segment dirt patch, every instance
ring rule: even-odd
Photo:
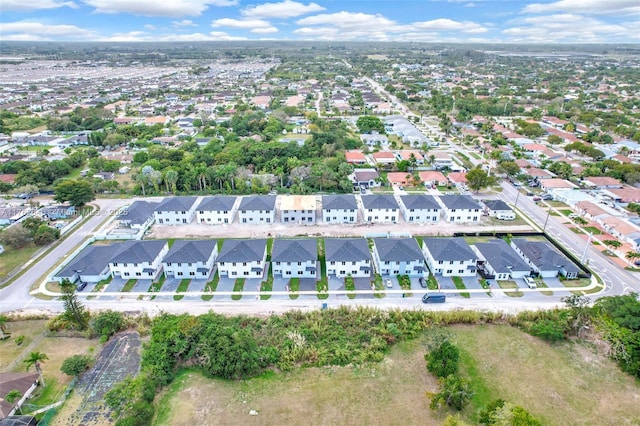
[[[104,395],[118,382],[130,375],[134,376],[139,372],[141,343],[139,333],[122,333],[112,338],[105,346],[99,355],[93,368],[82,376],[75,389],[74,396],[70,399],[70,404],[65,406],[55,420],[54,425],[104,425],[112,422],[110,411],[103,404]]]

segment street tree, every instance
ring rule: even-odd
[[[479,168],[475,168],[477,169],[473,169],[467,173],[466,178],[468,183],[468,187],[476,192],[476,194],[480,190],[489,186],[492,182],[492,178],[483,170]]]
[[[602,243],[612,248],[616,249],[622,246],[622,244],[620,241],[616,240],[603,240]]]
[[[40,382],[44,388],[45,382],[42,373],[41,364],[48,360],[48,356],[44,353],[36,351],[29,353],[27,358],[23,361],[26,365],[28,371],[30,367],[35,366],[36,370],[40,377]]]
[[[65,180],[57,185],[54,190],[54,199],[59,202],[64,202],[68,201],[72,206],[77,207],[81,206],[95,199],[95,195],[91,183],[85,180]]]
[[[89,313],[80,302],[76,294],[76,285],[72,283],[67,279],[64,279],[60,284],[63,294],[61,298],[64,304],[64,311],[62,315],[70,322],[74,323],[78,330],[83,330],[87,328],[89,319]]]

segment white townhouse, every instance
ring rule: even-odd
[[[273,244],[271,256],[271,265],[274,276],[278,275],[282,277],[317,278],[317,243],[315,239],[276,239]]]
[[[133,202],[132,204],[121,209],[116,219],[120,228],[128,228],[140,231],[144,231],[153,224],[155,217],[154,211],[158,207],[158,203],[138,200]]]
[[[212,196],[208,197],[204,197],[196,209],[197,223],[214,225],[223,224],[228,224],[233,223],[235,212],[235,204],[238,197],[232,196]]]
[[[326,195],[322,197],[322,219],[324,223],[356,223],[358,218],[358,207],[356,199],[354,195]]]
[[[479,223],[482,213],[482,206],[478,203],[469,195],[444,195],[439,197],[444,210],[444,216],[447,222],[462,223]]]
[[[162,270],[162,260],[168,251],[169,247],[167,241],[161,240],[136,240],[123,242],[121,249],[111,259],[109,263],[109,268],[112,276],[117,276],[123,279],[156,279]]]
[[[399,218],[399,206],[394,196],[386,194],[375,194],[371,195],[365,195],[361,196],[363,207],[363,213],[364,221],[371,223],[397,223]]]
[[[486,242],[480,242],[475,244],[473,248],[478,255],[478,270],[483,269],[489,275],[493,276],[496,281],[525,278],[524,277],[530,275],[531,269],[519,255],[502,239],[496,239]]]
[[[260,196],[254,195],[252,196],[243,197],[238,208],[238,213],[239,223],[248,224],[257,224],[274,223],[276,210],[275,208],[276,200],[276,196]]]
[[[283,223],[290,223],[311,225],[316,223],[316,195],[287,195],[279,198],[280,203],[281,221]]]
[[[372,259],[366,238],[326,238],[324,242],[325,262],[327,275],[333,275],[339,278],[343,278],[349,276],[354,277],[370,277],[372,270]]]
[[[417,195],[404,195],[400,197],[402,213],[406,222],[430,223],[434,223],[439,221],[442,211],[442,207],[437,202],[433,196],[415,194]]]
[[[163,225],[168,225],[187,224],[191,223],[195,215],[197,197],[183,196],[166,197],[156,208],[154,214],[156,219],[156,223]]]
[[[433,275],[471,277],[476,275],[477,261],[478,257],[462,237],[446,238],[425,237],[422,244],[422,248],[427,264]]]
[[[516,220],[516,215],[512,208],[507,205],[504,201],[500,200],[486,200],[482,202],[486,205],[485,211],[490,217],[494,217],[500,220]]]
[[[378,273],[384,276],[407,275],[411,277],[423,277],[428,274],[425,264],[425,258],[416,240],[412,238],[374,238],[373,257]]]
[[[266,267],[267,247],[265,239],[241,239],[237,240],[225,240],[216,261],[218,272],[220,277],[233,278],[262,278]]]
[[[214,266],[214,262],[218,253],[216,240],[177,240],[173,244],[164,258],[162,264],[166,278],[179,278],[206,279],[210,276]]]
[[[64,279],[68,279],[72,284],[78,281],[90,283],[96,283],[110,276],[109,262],[114,255],[121,249],[123,243],[117,243],[109,245],[90,245],[85,248],[59,271],[53,278],[60,283]]]

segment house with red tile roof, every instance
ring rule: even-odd
[[[422,171],[418,173],[418,174],[421,181],[426,185],[434,185],[438,186],[447,185],[448,181],[444,174],[438,171]]]
[[[577,186],[567,180],[558,178],[550,178],[548,179],[544,179],[540,180],[540,188],[545,191],[554,190],[568,190],[577,188]]]
[[[412,174],[407,172],[388,172],[387,175],[387,179],[390,184],[396,186],[406,186],[413,185],[414,181]]]
[[[392,152],[386,151],[380,151],[372,154],[375,163],[380,164],[393,164],[396,162],[396,158],[394,154]]]
[[[448,180],[453,184],[467,183],[466,174],[468,173],[464,172],[452,172],[447,175]]]
[[[623,188],[623,185],[621,181],[615,178],[606,176],[596,176],[592,177],[585,177],[582,182],[587,186],[591,188],[604,189],[616,189]]]
[[[360,165],[367,164],[366,158],[365,154],[361,151],[357,150],[349,150],[351,151],[346,151],[345,154],[346,162],[350,164],[356,164]]]

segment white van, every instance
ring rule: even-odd
[[[525,275],[524,280],[525,282],[530,289],[534,289],[537,288],[536,282],[535,281],[532,277],[526,276]]]

